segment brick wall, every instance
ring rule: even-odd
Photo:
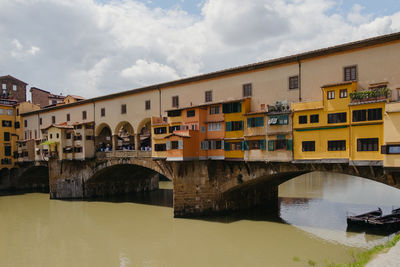
[[[17,100],[19,102],[25,102],[26,100],[26,88],[27,84],[11,76],[7,75],[8,76],[4,76],[0,77],[0,93],[1,97],[6,98]],[[3,84],[6,84],[6,89],[4,92],[3,88]]]
[[[39,89],[40,88],[31,87],[30,91],[31,93],[31,95],[32,103],[38,105],[42,108],[49,105],[49,97],[50,93],[46,91]]]

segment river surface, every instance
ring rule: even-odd
[[[400,190],[361,178],[344,175],[316,172],[298,177],[281,185],[279,189],[279,208],[275,211],[266,208],[224,216],[196,219],[174,219],[172,205],[172,184],[168,182],[160,182],[160,190],[150,193],[96,201],[72,201],[50,200],[48,194],[37,193],[5,196],[0,196],[0,266],[186,266],[308,266],[315,263],[319,266],[324,266],[330,263],[344,263],[352,261],[352,253],[357,253],[378,244],[386,242],[391,236],[378,236],[346,232],[346,212],[358,213],[368,211],[380,206],[386,214],[391,211],[392,206],[400,207]]]

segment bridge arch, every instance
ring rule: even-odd
[[[122,121],[117,124],[117,125],[114,130],[114,133],[117,139],[116,142],[116,150],[121,150],[125,149],[129,150],[133,150],[135,147],[134,129],[132,125],[127,121]]]
[[[109,148],[111,149],[112,147],[112,131],[110,126],[106,123],[102,123],[96,127],[95,134],[96,136],[95,141],[96,141],[95,145],[97,150],[99,151],[103,151]]]
[[[137,135],[138,133],[137,140],[137,146],[139,150],[143,150],[147,148],[148,149],[152,147],[151,138],[151,118],[145,118],[138,124],[137,131]]]

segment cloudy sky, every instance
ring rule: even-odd
[[[232,67],[370,37],[400,31],[400,2],[396,0],[344,0],[340,1],[326,0],[201,0],[49,0],[0,0],[0,75],[12,75],[34,86],[57,93],[81,95],[85,97],[92,97]]]

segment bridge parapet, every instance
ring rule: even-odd
[[[121,158],[151,158],[151,151],[143,151],[133,150],[129,151],[119,150],[121,151],[116,150],[118,151],[101,152],[97,152],[96,154],[96,158],[98,159],[102,159]]]

